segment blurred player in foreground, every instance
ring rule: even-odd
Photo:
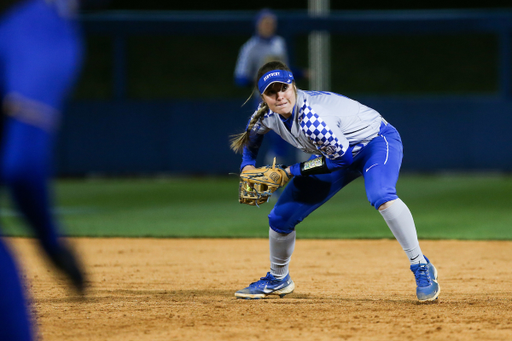
[[[288,67],[280,62],[270,62],[259,68],[257,88],[264,102],[252,116],[245,132],[234,136],[231,147],[236,152],[243,152],[241,172],[254,170],[258,150],[265,134],[271,129],[295,147],[314,155],[307,161],[284,168],[289,177],[293,177],[283,191],[269,215],[270,269],[266,276],[235,293],[237,298],[253,299],[262,298],[272,294],[283,296],[294,291],[294,284],[289,275],[289,263],[294,250],[296,235],[295,226],[333,196],[345,186],[358,177],[363,176],[368,200],[380,213],[410,260],[410,268],[415,277],[417,286],[417,297],[419,301],[432,301],[438,298],[440,289],[437,279],[437,270],[423,254],[420,248],[412,215],[407,206],[396,194],[396,186],[403,155],[402,142],[398,131],[376,111],[344,96],[335,93],[319,91],[304,91],[296,88],[293,75]],[[368,260],[368,265],[372,267],[375,260]]]
[[[51,195],[48,184],[51,173],[52,150],[64,100],[74,82],[82,61],[82,39],[77,23],[73,18],[76,14],[78,2],[73,0],[3,0],[0,9],[0,87],[3,113],[2,117],[0,174],[3,185],[8,189],[17,208],[36,235],[42,249],[52,264],[66,275],[75,289],[81,294],[84,289],[84,279],[81,268],[70,247],[59,238],[57,225],[51,214]],[[32,340],[34,336],[22,283],[15,263],[8,250],[4,240],[0,240],[0,341]]]
[[[289,65],[289,54],[285,39],[283,37],[276,34],[277,28],[277,17],[275,13],[268,9],[263,9],[256,14],[255,21],[255,33],[240,49],[236,64],[234,76],[236,85],[242,87],[253,87],[255,78],[258,70],[261,66],[270,61],[280,61]],[[277,134],[270,132],[267,136],[270,141],[270,150],[267,159],[272,159],[271,155],[276,155],[281,160],[289,160],[290,146]],[[293,69],[296,79],[306,78],[308,73],[307,70]],[[260,97],[255,95],[252,110],[255,110],[261,101]],[[292,160],[295,161],[295,156]]]

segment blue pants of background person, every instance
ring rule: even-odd
[[[54,146],[55,132],[63,102],[76,77],[77,69],[81,66],[82,44],[81,35],[75,23],[59,15],[52,2],[50,6],[43,0],[25,0],[17,3],[0,15],[0,92],[5,116],[3,120],[0,173],[3,185],[9,189],[17,207],[35,233],[47,254],[58,253],[60,247],[57,230],[50,211],[50,197],[47,184],[50,172],[52,150]],[[16,266],[7,249],[3,240],[0,240],[0,340],[5,341],[17,340],[32,340],[33,336],[28,311]],[[60,11],[65,11],[65,0],[58,3]]]
[[[362,175],[364,178],[366,191],[369,202],[376,208],[388,201],[397,199],[396,187],[403,155],[403,149],[400,136],[396,129],[389,124],[382,124],[380,134],[359,152],[351,166],[326,174],[310,176],[295,176],[286,187],[269,215],[269,225],[274,231],[287,234],[293,231],[296,225],[352,181]]]

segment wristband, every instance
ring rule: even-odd
[[[317,158],[300,163],[300,171],[303,176],[318,174],[323,174],[330,173],[329,169],[327,167],[325,156],[322,156]]]

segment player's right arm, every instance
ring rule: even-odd
[[[252,166],[256,166],[256,161],[259,151],[263,141],[264,136],[270,129],[264,125],[260,119],[253,127],[249,133],[249,140],[246,146],[244,146],[242,154],[242,163],[239,169],[243,170],[248,165]],[[251,117],[247,125],[246,130],[249,125],[251,120],[257,113],[257,110]]]
[[[249,141],[248,145],[244,147],[242,155],[242,163],[239,169],[244,170],[248,166],[255,167],[258,154],[260,148],[264,137],[264,135],[261,135],[255,132],[251,132]]]

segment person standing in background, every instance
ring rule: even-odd
[[[284,38],[276,34],[277,28],[277,17],[275,13],[269,9],[263,9],[255,16],[255,33],[240,49],[234,74],[235,84],[240,87],[254,87],[256,74],[260,67],[270,61],[279,61],[289,65],[289,56],[287,46]],[[295,157],[290,156],[292,151],[288,144],[278,135],[273,132],[269,132],[267,138],[270,144],[270,149],[266,158],[269,164],[275,155],[280,163],[291,163],[295,162]],[[294,74],[296,79],[307,78],[308,74],[307,70],[304,70],[292,68]],[[253,96],[252,110],[256,110],[261,101],[260,96]]]
[[[81,265],[71,247],[59,237],[58,224],[51,214],[51,193],[48,181],[51,175],[52,155],[56,135],[65,99],[74,84],[82,64],[83,44],[80,29],[75,19],[80,5],[79,0],[3,0],[0,4],[0,91],[3,113],[1,124],[1,147],[0,175],[3,186],[9,191],[15,205],[27,224],[33,231],[46,258],[67,277],[79,294],[84,294],[85,280]],[[18,269],[5,241],[0,238],[0,341],[34,340],[35,332],[30,320],[28,305]]]

